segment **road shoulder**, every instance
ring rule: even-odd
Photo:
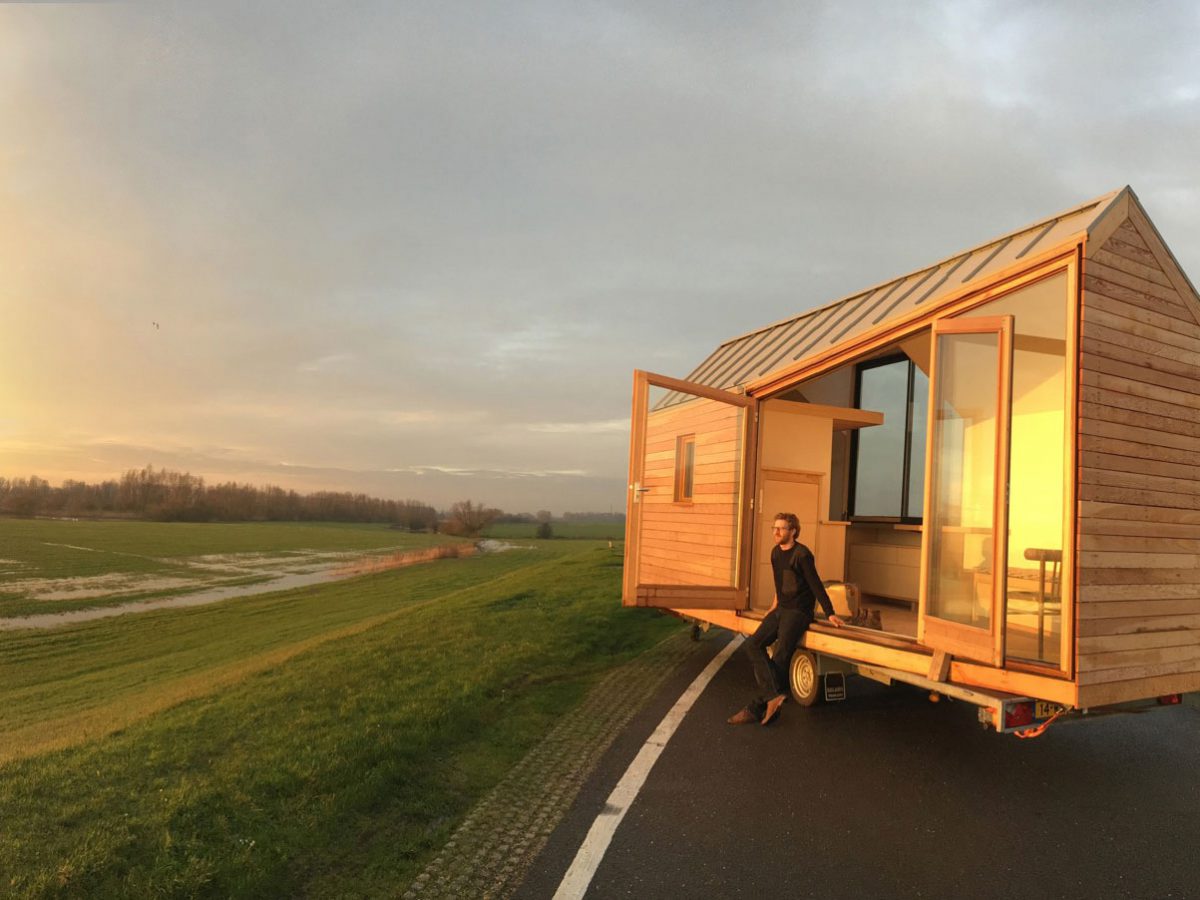
[[[401,895],[407,900],[472,897],[509,898],[527,881],[535,896],[551,896],[558,881],[546,891],[546,876],[561,878],[576,848],[618,777],[682,689],[718,650],[723,640],[690,641],[688,631],[682,630],[609,674],[530,751],[490,793],[473,808],[439,854]]]

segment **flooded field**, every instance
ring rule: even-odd
[[[156,609],[196,606],[228,599],[296,588],[383,571],[441,558],[470,556],[477,552],[473,544],[455,544],[414,550],[400,550],[384,554],[337,554],[297,551],[282,559],[255,554],[233,554],[189,560],[188,564],[209,571],[216,586],[197,589],[195,579],[103,576],[75,579],[45,579],[24,584],[34,599],[49,601],[67,599],[102,599],[133,594],[187,589],[187,593],[171,593],[151,599],[122,602],[118,604],[0,619],[0,630],[55,627],[67,624]]]
[[[408,534],[376,526],[340,526],[293,524],[185,525],[139,522],[78,522],[0,519],[0,630],[39,628],[156,608],[197,605],[237,597],[306,586],[439,558],[475,552],[473,544],[438,535]]]

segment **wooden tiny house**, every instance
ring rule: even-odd
[[[857,585],[865,625],[838,630],[817,623],[804,639],[807,650],[854,664],[864,673],[939,684],[939,690],[1030,698],[1077,710],[1200,690],[1200,391],[1200,298],[1128,186],[916,272],[725,342],[685,379],[635,373],[624,589],[625,604],[665,608],[742,633],[751,633],[772,599],[770,524],[777,511],[795,511],[823,578]]]

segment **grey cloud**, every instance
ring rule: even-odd
[[[12,356],[11,371],[47,402],[70,392],[79,422],[160,436],[226,434],[230,445],[304,453],[315,472],[428,465],[431,458],[460,469],[581,470],[611,479],[619,501],[626,455],[621,440],[581,429],[626,416],[633,367],[686,375],[719,341],[910,270],[1127,182],[1136,188],[1185,267],[1200,273],[1200,228],[1193,157],[1200,140],[1200,24],[1193,4],[965,3],[616,4],[196,4],[0,10],[16,60],[0,81],[6,195],[36,208],[42,241],[24,255],[46,312],[26,312],[21,334],[59,333],[55,344]],[[436,431],[418,418],[431,409],[447,419]],[[73,376],[69,392],[49,373],[51,364]],[[579,431],[538,429],[539,423],[584,423]]]

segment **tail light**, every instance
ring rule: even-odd
[[[1030,725],[1034,719],[1034,703],[1027,701],[1014,704],[1006,707],[1004,717],[1004,725],[1006,729]]]

